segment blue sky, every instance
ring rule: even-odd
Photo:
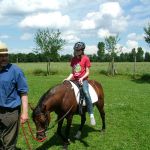
[[[17,52],[27,53],[32,52],[35,47],[34,36],[38,28],[42,28],[40,29],[48,28],[56,30],[59,29],[62,33],[61,37],[68,42],[60,53],[61,54],[72,54],[73,52],[72,48],[75,42],[82,41],[86,43],[86,54],[92,54],[97,53],[97,43],[104,40],[104,38],[110,35],[115,35],[119,33],[120,40],[118,43],[117,48],[122,47],[122,52],[130,52],[132,48],[142,47],[144,51],[150,52],[150,49],[147,44],[144,40],[144,32],[143,28],[150,23],[150,0],[79,0],[81,1],[73,0],[8,0],[0,0],[0,42],[6,43],[11,53],[19,53]]]

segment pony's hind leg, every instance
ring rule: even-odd
[[[102,120],[102,130],[100,131],[105,131],[106,127],[105,120],[105,112],[103,108],[100,112],[100,113]]]
[[[99,131],[105,131],[106,127],[105,122],[105,117],[104,104],[101,103],[99,99],[97,103],[96,104],[96,105],[99,111],[102,121],[102,129]]]
[[[77,132],[75,136],[76,139],[80,139],[81,137],[81,133],[84,125],[86,121],[86,115],[84,111],[81,116],[81,123]]]

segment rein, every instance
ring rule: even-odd
[[[46,140],[47,138],[48,137],[42,138],[44,139],[39,140],[35,137],[31,128],[29,121],[27,119],[27,122],[28,128],[31,134],[33,139],[38,142],[42,142]],[[73,104],[68,111],[67,110],[66,114],[63,115],[59,120],[55,121],[54,125],[47,129],[50,129],[54,127],[55,127],[56,124],[59,124],[57,123],[64,119],[71,110],[73,106]],[[30,145],[27,137],[26,134],[24,126],[24,124],[21,124],[22,129],[24,137],[25,137],[26,144],[28,145],[29,149],[29,150],[33,150],[32,149]],[[43,132],[45,129],[37,131],[37,133]]]
[[[35,137],[30,126],[29,121],[27,121],[28,127],[33,139],[38,142],[42,142],[46,140],[47,138],[48,137],[42,138],[44,139],[39,140]],[[44,131],[44,129],[36,132],[40,132],[39,133]]]
[[[38,142],[42,142],[46,140],[47,138],[48,137],[42,138],[44,139],[39,140],[35,137],[32,131],[29,121],[27,119],[27,122],[28,128],[31,134],[33,139]],[[29,150],[33,150],[32,149],[28,141],[28,139],[25,131],[24,124],[21,124],[22,129],[24,137],[25,137],[26,144],[28,145],[29,149]],[[39,133],[44,131],[45,130],[41,130],[36,132],[40,132]]]
[[[66,117],[69,112],[70,112],[73,107],[73,104],[68,111],[67,110],[66,114],[63,115],[60,119],[55,121],[54,125],[53,125],[47,129],[51,129],[54,128],[56,124],[57,124]]]
[[[44,138],[40,140],[35,137],[31,128],[29,121],[27,120],[28,129],[31,134],[33,139],[38,142],[42,142],[46,140],[47,138],[48,137],[44,137]],[[53,125],[49,128],[47,129],[50,129],[54,127],[55,127],[56,123],[57,124],[66,117],[73,107],[73,104],[70,108],[60,119],[55,121],[54,125]],[[28,139],[25,131],[24,124],[21,124],[22,129],[24,137],[25,137],[26,144],[28,145],[29,149],[29,150],[33,150],[32,149],[28,141]],[[45,131],[45,129],[41,129],[43,130],[39,130],[35,133],[40,133]],[[30,109],[31,108],[33,110],[30,104],[29,102]]]
[[[73,107],[73,104],[68,111],[67,110],[66,114],[63,115],[60,119],[55,121],[54,125],[53,125],[47,129],[51,129],[54,128],[56,124],[57,124],[66,117],[69,112],[70,112]],[[68,80],[66,80],[62,83],[67,82],[68,82]],[[70,82],[69,81],[69,83],[70,83]],[[68,87],[67,88],[68,90]]]

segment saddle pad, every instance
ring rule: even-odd
[[[88,83],[89,87],[89,92],[91,97],[92,103],[94,103],[98,101],[98,97],[96,92],[94,88],[89,84]],[[70,82],[74,90],[77,102],[79,105],[79,100],[80,94],[79,89],[71,80]],[[86,104],[84,100],[83,102],[83,106],[86,106]]]

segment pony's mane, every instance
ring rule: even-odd
[[[41,112],[42,105],[44,100],[46,100],[48,96],[52,95],[54,93],[54,89],[60,85],[56,85],[54,86],[49,89],[40,97],[39,102],[38,102],[36,107],[35,107],[33,115],[36,114],[40,114]]]
[[[49,89],[43,94],[39,100],[38,104],[36,105],[40,107],[41,107],[44,100],[48,100],[46,99],[51,95],[55,94],[56,89],[59,87],[60,87],[61,84],[58,84],[54,86]]]
[[[66,83],[65,82],[60,84],[55,85],[49,89],[41,96],[37,105],[34,111],[35,114],[37,114],[41,113],[41,109],[44,101],[45,101],[50,97],[48,96],[54,95],[58,88],[59,89],[62,85],[63,87]]]

